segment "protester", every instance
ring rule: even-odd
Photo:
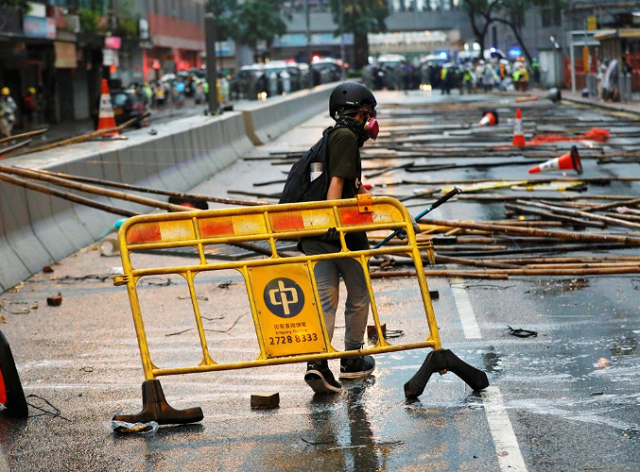
[[[15,113],[17,109],[16,103],[10,95],[10,89],[7,87],[3,87],[0,91],[0,135],[7,137],[11,136],[13,127],[15,120]]]
[[[377,136],[377,125],[375,121],[377,102],[372,93],[363,85],[351,81],[337,86],[330,96],[329,105],[330,116],[336,121],[336,127],[330,132],[327,143],[329,168],[325,170],[328,180],[327,200],[354,198],[357,194],[368,193],[361,181],[361,160],[359,150],[368,139]],[[363,269],[358,261],[349,258],[319,261],[315,267],[316,281],[329,338],[333,338],[336,312],[339,299],[339,280],[342,276],[347,289],[347,298],[345,308],[345,350],[358,350],[362,348],[367,322],[370,302]],[[316,393],[339,392],[342,388],[329,368],[327,360],[308,362],[305,380]],[[376,366],[372,356],[356,356],[341,359],[339,379],[357,379],[371,374]],[[322,238],[308,238],[301,241],[302,251],[307,255],[335,253],[341,251],[341,243],[337,233],[330,231]],[[365,232],[350,232],[345,235],[346,246],[353,251],[369,249],[369,243]]]
[[[35,87],[29,87],[28,91],[23,100],[23,115],[25,119],[25,126],[28,131],[32,130],[35,123],[35,114],[38,107],[38,99]]]

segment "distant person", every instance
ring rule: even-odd
[[[12,131],[15,120],[15,113],[17,109],[16,103],[10,95],[10,89],[7,87],[3,87],[0,91],[0,133],[2,136],[9,137],[12,135]]]
[[[484,92],[488,92],[492,91],[495,83],[496,77],[496,73],[493,67],[488,63],[484,68],[483,77],[483,82]]]
[[[23,100],[23,115],[25,119],[25,126],[28,131],[32,130],[35,123],[36,119],[35,115],[38,108],[38,99],[35,87],[29,87],[28,91]]]
[[[540,65],[537,59],[535,57],[532,61],[531,69],[532,69],[533,86],[536,88],[540,88],[542,87],[541,78],[541,72]]]

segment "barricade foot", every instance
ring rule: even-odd
[[[405,395],[407,399],[417,398],[422,394],[427,383],[433,373],[445,371],[451,371],[463,380],[471,388],[475,391],[483,390],[489,386],[489,382],[486,373],[464,362],[448,349],[440,349],[431,351],[416,374],[404,385]]]
[[[159,379],[145,380],[142,385],[143,407],[141,413],[130,415],[115,415],[112,420],[133,423],[147,423],[151,421],[155,421],[159,424],[185,424],[197,422],[202,420],[204,416],[201,408],[199,407],[182,410],[173,409],[167,402]]]
[[[7,409],[3,411],[6,415],[18,418],[28,418],[28,407],[21,383],[9,345],[3,333],[0,330],[0,401]]]

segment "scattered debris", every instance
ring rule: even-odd
[[[50,411],[32,403],[28,402],[27,403],[29,406],[42,412],[42,413],[35,415],[30,415],[30,417],[36,417],[45,415],[49,415],[55,418],[60,418],[65,420],[71,423],[71,420],[61,415],[61,410],[56,407],[50,402],[46,399],[38,395],[34,394],[30,394],[25,398],[34,398],[42,401],[54,411]]]
[[[166,337],[175,336],[182,334],[186,332],[191,331],[192,328],[189,328],[178,332],[170,333],[165,335]]]
[[[273,409],[279,407],[280,399],[279,393],[277,392],[270,394],[252,394],[250,401],[251,409]]]
[[[368,325],[367,328],[367,334],[369,338],[376,338],[378,337],[378,333],[375,325]],[[381,329],[382,333],[386,338],[386,331],[387,333],[386,327],[386,323],[382,323],[384,324],[381,324]]]
[[[99,245],[99,251],[101,256],[106,257],[114,257],[120,255],[119,246],[118,240],[114,238],[108,238],[101,241]]]
[[[86,366],[79,369],[80,372],[91,373],[94,371],[94,368],[90,366]]]
[[[308,440],[303,437],[301,437],[301,440],[306,443],[312,445],[323,445],[332,444],[336,443],[336,440],[318,441],[316,441]]]
[[[53,273],[54,271],[54,269],[50,266],[46,265],[48,266],[44,266],[42,270],[43,273]]]
[[[226,333],[230,331],[234,328],[241,318],[242,318],[247,315],[245,315],[243,314],[238,317],[229,328],[225,330],[210,329],[206,329],[203,331],[208,331],[222,333]]]
[[[60,292],[59,291],[58,295],[50,297],[47,297],[47,305],[50,306],[60,306],[62,303],[62,296]]]
[[[218,285],[219,288],[224,289],[228,289],[230,286],[235,285],[236,285],[235,283],[231,281],[227,281],[227,282],[222,283]]]
[[[509,330],[509,334],[510,334],[517,337],[524,338],[532,337],[536,337],[538,336],[538,332],[519,328],[515,329],[510,326],[506,325]]]
[[[165,280],[159,277],[150,277],[140,282],[142,286],[143,285],[160,287],[164,287],[174,285],[178,285],[172,281],[170,277]]]
[[[113,420],[108,424],[108,428],[113,432],[122,434],[126,434],[139,433],[148,435],[156,433],[159,428],[158,422],[152,421],[145,423],[130,423],[119,421]]]
[[[197,296],[196,299],[202,301],[209,301],[209,298],[204,296]],[[182,300],[191,300],[191,297],[189,296],[178,296],[177,299]]]
[[[10,291],[13,292],[17,292],[21,290],[25,286],[25,282],[20,282],[20,283],[10,288]]]

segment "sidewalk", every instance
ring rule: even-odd
[[[639,115],[640,117],[640,101],[624,102],[605,102],[598,98],[583,98],[580,93],[574,93],[568,90],[562,90],[562,99],[574,103],[591,106],[608,110],[615,111],[624,112]]]
[[[34,139],[30,147],[35,147],[73,137],[79,136],[83,134],[95,131],[93,119],[89,119],[70,121],[53,125],[43,124],[34,125],[33,130],[46,128],[49,130],[43,135]],[[206,104],[196,105],[193,99],[186,99],[184,105],[178,109],[174,106],[168,105],[163,108],[153,108],[148,111],[151,113],[149,120],[151,124],[159,123],[204,113]],[[18,134],[26,131],[25,129],[15,128],[12,134]],[[136,128],[133,127],[124,130],[125,133]]]

